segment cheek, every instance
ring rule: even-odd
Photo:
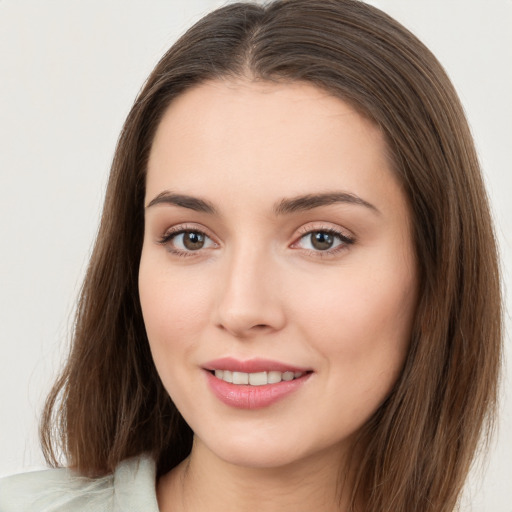
[[[190,373],[194,352],[199,344],[198,333],[207,316],[204,289],[190,276],[186,278],[176,271],[172,272],[166,270],[167,265],[163,265],[145,258],[143,253],[139,274],[139,294],[146,331],[155,367],[164,387],[179,410],[188,410],[192,405],[182,384],[190,381]]]
[[[340,279],[338,283],[332,281],[322,289],[316,279],[316,289],[302,295],[296,306],[305,312],[299,316],[304,319],[304,327],[311,331],[311,335],[319,340],[338,339],[336,345],[340,350],[353,349],[356,354],[366,347],[381,342],[398,342],[408,335],[413,314],[415,297],[411,286],[406,283],[393,281],[389,275],[377,280],[372,280],[363,274],[352,273],[346,278]],[[330,350],[335,349],[329,341],[328,346]]]
[[[145,258],[143,251],[139,273],[139,294],[144,321],[149,342],[154,361],[160,375],[165,384],[165,375],[173,375],[177,368],[183,367],[183,359],[185,355],[193,351],[198,342],[198,334],[202,329],[208,318],[208,290],[204,281],[192,272],[181,272],[166,270],[168,266],[150,257]]]
[[[301,327],[326,362],[333,382],[332,392],[336,394],[336,386],[342,385],[357,400],[363,400],[377,390],[376,401],[382,400],[394,383],[400,371],[407,352],[416,300],[415,274],[409,260],[398,261],[395,254],[388,258],[383,257],[364,262],[359,258],[357,267],[348,265],[321,280],[317,277],[307,287],[308,293],[301,293],[301,300],[296,300],[297,317],[303,319]]]
[[[145,323],[147,331],[157,333],[167,332],[178,333],[199,322],[205,317],[202,313],[206,306],[205,289],[205,284],[198,274],[192,271],[186,272],[178,272],[174,269],[166,268],[171,266],[160,263],[159,259],[165,259],[165,256],[157,258],[149,256],[146,258],[143,251],[139,272],[139,294]]]

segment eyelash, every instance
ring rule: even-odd
[[[202,235],[206,238],[212,240],[212,238],[203,230],[193,226],[182,225],[178,225],[171,228],[167,231],[165,233],[157,242],[161,245],[166,246],[167,250],[174,255],[181,257],[191,257],[196,256],[196,253],[200,252],[200,250],[194,251],[190,250],[186,251],[174,248],[170,243],[172,240],[181,234],[190,233],[197,233]]]
[[[347,247],[355,243],[355,238],[347,235],[331,227],[304,227],[299,230],[300,236],[290,247],[296,246],[303,239],[316,233],[324,233],[332,236],[338,239],[341,243],[331,249],[321,250],[303,249],[307,254],[316,257],[327,257],[337,255],[339,252],[347,249]],[[172,247],[170,243],[173,239],[182,234],[189,233],[198,233],[211,240],[217,245],[209,235],[203,230],[193,226],[182,225],[178,225],[167,231],[157,242],[161,245],[165,246],[170,253],[180,257],[192,257],[197,255],[202,249],[196,251],[190,250],[186,251]]]
[[[302,239],[315,233],[322,233],[330,235],[338,239],[341,243],[333,248],[332,249],[322,250],[304,249],[308,255],[315,257],[319,257],[323,258],[336,256],[338,253],[347,249],[347,247],[355,243],[355,238],[344,233],[343,232],[332,227],[312,227],[305,226],[299,230],[300,236],[297,241],[292,244],[292,246],[297,245]]]

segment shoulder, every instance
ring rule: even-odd
[[[86,505],[94,495],[95,506],[101,501],[105,511],[109,510],[108,505],[112,498],[112,476],[96,479],[89,479],[79,476],[67,469],[51,469],[14,475],[0,480],[0,510],[7,512],[34,512],[38,511],[51,512],[65,512],[73,510],[96,510],[91,506]]]
[[[101,478],[93,479],[83,477],[66,468],[53,469],[26,473],[11,476],[0,480],[0,512],[106,512],[121,510],[128,512],[144,510],[150,512],[158,512],[155,488],[155,463],[149,456],[141,456],[123,461],[112,474]]]

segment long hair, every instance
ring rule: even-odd
[[[420,279],[419,300],[404,368],[388,398],[360,431],[353,497],[365,495],[365,508],[374,512],[438,512],[453,511],[482,434],[489,433],[495,410],[501,346],[501,308],[497,253],[489,207],[472,138],[458,97],[441,65],[419,40],[386,14],[357,0],[279,0],[264,6],[243,3],[228,5],[204,17],[173,45],[154,69],[134,103],[120,135],[111,170],[100,228],[80,297],[68,362],[49,396],[41,423],[42,446],[49,463],[57,464],[57,452],[62,451],[70,465],[85,475],[101,475],[112,471],[122,459],[148,451],[155,457],[159,475],[169,470],[189,454],[193,435],[164,389],[152,361],[138,297],[137,279],[144,229],[143,203],[147,160],[156,129],[167,107],[181,92],[205,81],[225,78],[310,83],[347,102],[380,127],[387,140],[395,171],[409,200]]]

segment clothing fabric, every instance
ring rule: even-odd
[[[85,478],[66,468],[52,469],[18,474],[0,480],[0,512],[159,512],[156,496],[156,463],[147,455],[124,460],[111,475],[96,479]]]

